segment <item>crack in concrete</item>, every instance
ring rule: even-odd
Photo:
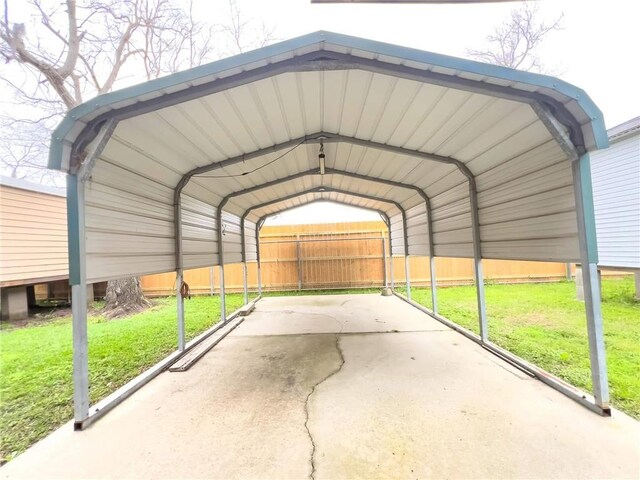
[[[335,334],[336,344],[336,349],[340,356],[340,362],[339,367],[317,382],[311,389],[305,400],[304,410],[305,412],[305,421],[304,425],[311,443],[312,448],[310,460],[311,471],[309,477],[311,480],[315,480],[316,463],[315,462],[316,445],[309,427],[309,402],[311,397],[315,392],[318,386],[340,372],[345,363],[345,360],[343,352],[340,346],[340,339],[339,334]]]

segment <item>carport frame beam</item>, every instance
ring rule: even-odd
[[[364,180],[414,191],[422,198],[425,203],[425,213],[430,232],[431,230],[431,211],[429,198],[423,190],[416,186],[347,171],[331,168],[325,168],[325,175],[339,175]],[[223,207],[233,198],[282,184],[308,176],[321,174],[318,168],[314,168],[261,184],[250,187],[230,193],[223,198],[220,203]],[[399,203],[385,198],[366,195],[359,195],[363,198],[371,199],[396,204],[400,211],[404,212],[403,208],[399,207]],[[244,231],[242,227],[247,214],[252,209],[247,209],[241,217],[241,247],[244,253]],[[407,227],[405,221],[403,232],[405,240],[405,254],[408,255],[408,245]],[[333,189],[332,191],[337,191],[341,193],[352,193],[344,190],[337,190]],[[320,189],[325,188],[330,189],[333,187],[324,187],[320,186],[315,188]],[[263,204],[251,208],[259,208]],[[406,213],[402,218],[406,220]],[[428,241],[432,241],[431,235]],[[352,195],[358,196],[357,192]],[[276,201],[282,201],[282,198]]]
[[[89,417],[90,400],[89,395],[88,338],[87,309],[85,223],[85,183],[78,175],[70,174],[67,178],[68,237],[69,245],[69,256],[75,256],[74,261],[70,261],[70,266],[76,266],[76,268],[70,268],[69,277],[72,293],[72,321],[73,343],[73,376],[74,430],[81,430]]]
[[[255,237],[256,235],[256,249],[257,269],[258,291],[259,296],[262,296],[263,290],[262,279],[261,264],[260,247],[260,243],[259,234],[260,230],[264,224],[264,219],[260,219],[256,224]]]
[[[409,149],[333,133],[320,131],[311,134],[225,160],[196,168],[185,174],[176,187],[176,193],[180,192],[193,176],[206,173],[239,163],[270,153],[274,153],[285,148],[294,148],[302,144],[316,142],[332,143],[341,142],[390,152],[451,165],[455,166],[468,180],[474,263],[474,279],[476,284],[478,315],[481,337],[484,341],[488,341],[488,326],[485,297],[481,247],[479,215],[475,177],[466,165],[458,159],[416,150]],[[435,258],[435,247],[433,237],[433,225],[430,200],[425,191],[418,187],[387,181],[345,171],[329,169],[329,173],[340,174],[388,184],[395,184],[417,191],[425,201],[427,213],[429,248],[430,257]],[[312,174],[313,170],[292,175],[286,179],[281,179],[232,193],[223,199],[220,205],[226,204],[229,199],[242,194]],[[432,304],[437,309],[437,294],[435,278],[435,262],[431,262]],[[404,230],[405,244],[405,255],[408,255],[407,227],[405,218]],[[546,121],[544,125],[559,127],[557,123]],[[538,109],[539,114],[549,115],[547,109]],[[394,288],[393,269],[391,264],[391,287]],[[390,244],[390,255],[393,260],[393,252]],[[553,137],[567,139],[555,134]]]
[[[69,248],[69,282],[71,286],[72,298],[73,372],[74,430],[81,430],[89,419],[90,415],[89,375],[88,356],[88,318],[86,260],[86,234],[85,201],[86,181],[90,178],[95,163],[102,153],[117,126],[116,119],[110,119],[101,126],[92,142],[87,148],[87,153],[82,163],[76,165],[67,177],[68,244]]]
[[[243,268],[243,301],[244,305],[247,305],[249,301],[248,286],[248,270],[246,258],[246,252],[244,246],[245,241],[244,228],[244,223],[242,220],[240,224],[241,248],[241,256]]]
[[[405,268],[405,274],[407,297],[410,301],[411,299],[411,293],[410,272],[410,257],[407,255],[404,256]]]
[[[258,272],[259,290],[260,296],[262,293],[262,288],[260,274],[260,254],[259,233],[265,222],[268,217],[297,207],[287,207],[263,216],[256,221],[256,250],[258,262]],[[372,209],[368,209],[378,213],[387,227],[389,235],[389,251],[391,251],[390,218],[386,213],[380,210]],[[250,208],[246,210],[241,218],[241,224],[244,224],[247,215],[253,210],[262,207],[259,205]],[[321,198],[319,199],[315,199],[305,203],[304,205],[308,205],[314,203],[327,200]],[[270,202],[266,202],[266,205],[282,201],[284,199],[278,199]],[[384,279],[385,287],[388,286],[386,273],[385,271]],[[308,192],[302,192],[293,196],[301,196],[306,194]],[[386,203],[392,203],[390,200],[380,200]],[[391,272],[392,270],[392,259],[390,256]],[[383,238],[383,254],[384,252],[384,235]],[[354,196],[360,196],[357,194],[350,194]],[[386,262],[386,258],[382,259]]]
[[[598,270],[597,264],[598,260],[596,229],[593,202],[592,186],[589,153],[572,162],[572,169],[577,218],[578,232],[584,291],[584,298],[586,314],[592,385],[595,405],[601,408],[604,414],[610,414],[610,399],[604,338]]]
[[[176,280],[176,294],[177,316],[177,325],[178,351],[184,351],[186,343],[185,326],[184,301],[182,293],[182,285],[184,281],[183,263],[184,259],[183,254],[182,229],[182,205],[181,192],[175,192],[174,199],[174,221],[175,243]]]

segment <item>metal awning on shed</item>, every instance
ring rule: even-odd
[[[436,257],[474,257],[481,339],[488,341],[482,277],[482,258],[575,262],[583,263],[596,406],[609,409],[596,269],[597,259],[588,152],[608,145],[601,112],[583,91],[558,79],[327,32],[318,32],[101,96],[73,109],[52,135],[50,167],[69,173],[70,280],[79,293],[87,282],[176,270],[180,281],[183,269],[240,262],[258,258],[257,230],[263,216],[324,197],[380,211],[388,217],[393,254]],[[86,315],[81,300],[74,310],[80,356],[87,345],[81,334]],[[76,421],[85,422],[88,412],[87,398],[77,398]],[[182,301],[179,297],[180,349],[184,348]],[[87,375],[81,367],[79,359],[77,377]],[[87,388],[78,378],[76,391]],[[320,148],[325,154],[323,166],[319,159]]]

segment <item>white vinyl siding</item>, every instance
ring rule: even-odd
[[[640,269],[640,130],[633,135],[612,143],[608,149],[595,152],[591,155],[591,166],[599,257],[599,265],[605,267],[633,268]]]

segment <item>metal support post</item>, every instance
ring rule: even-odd
[[[427,234],[429,245],[429,264],[431,288],[432,312],[436,314],[438,310],[437,299],[436,271],[435,252],[435,247],[433,231],[433,217],[430,199],[425,195],[424,197],[427,216],[428,234]]]
[[[578,232],[586,314],[591,370],[591,375],[595,404],[605,412],[609,412],[609,392],[601,306],[601,298],[597,263],[598,257],[589,154],[587,152],[572,164],[573,181],[576,207]]]
[[[214,267],[210,267],[209,269],[210,289],[210,295],[213,296],[214,294],[214,287],[215,283],[214,272]]]
[[[483,342],[488,341],[488,331],[485,296],[484,281],[482,259],[480,258],[474,258],[474,275],[476,286],[478,308],[480,336]]]
[[[430,273],[431,287],[432,307],[432,311],[437,314],[438,312],[437,296],[436,273],[436,264],[434,256],[430,256],[429,263],[430,261]]]
[[[184,278],[182,268],[177,268],[176,288],[177,310],[177,318],[178,340],[178,351],[184,351],[186,342],[185,337],[185,327],[184,304],[184,299],[181,291]]]
[[[384,237],[381,239],[382,247],[382,263],[383,283],[385,288],[389,287],[388,286],[387,269],[386,263],[387,261],[386,248],[386,243]]]
[[[175,253],[176,275],[176,294],[177,316],[177,345],[178,351],[184,351],[186,342],[185,328],[184,299],[182,293],[182,286],[184,281],[183,266],[182,220],[181,194],[177,190],[174,194],[174,212],[175,234]]]
[[[411,300],[411,293],[410,272],[410,257],[406,255],[405,256],[404,258],[405,262],[405,272],[407,296],[408,299]]]
[[[73,357],[74,411],[75,429],[80,430],[89,415],[89,380],[88,357],[87,308],[86,257],[85,234],[85,183],[75,175],[68,175],[67,180],[68,234],[69,248],[70,279],[72,299]]]
[[[393,248],[391,243],[391,239],[390,237],[389,244],[389,263],[390,285],[393,291],[394,288],[395,289],[394,266],[394,262],[392,250]]]
[[[472,226],[473,251],[474,263],[474,276],[476,287],[480,337],[483,343],[488,341],[488,326],[486,310],[485,294],[482,261],[480,232],[479,213],[476,184],[473,176],[469,171],[468,176]]]
[[[226,322],[226,289],[224,273],[224,266],[225,262],[224,257],[224,243],[223,239],[224,225],[222,217],[223,208],[227,200],[223,199],[223,201],[218,205],[216,221],[218,252],[218,259],[220,278],[220,306],[221,310],[220,314],[222,323]]]
[[[261,220],[260,222],[256,223],[255,235],[256,247],[257,276],[258,288],[258,295],[261,296],[262,294],[262,282],[261,269],[260,248],[260,244],[259,233],[262,226]]]
[[[244,301],[244,305],[248,305],[248,270],[246,261],[244,262],[243,263],[243,283]]]
[[[224,269],[224,265],[219,265],[220,285],[220,297],[221,319],[222,322],[226,322],[226,303],[225,282]]]

